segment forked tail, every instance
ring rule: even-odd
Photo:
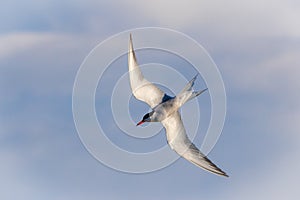
[[[192,88],[196,79],[198,75],[198,73],[183,89],[176,97],[176,100],[179,105],[180,108],[183,104],[192,99],[195,97],[199,96],[200,94],[207,90],[207,88],[203,90],[199,91],[193,91]]]

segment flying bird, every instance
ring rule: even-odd
[[[135,98],[148,104],[152,109],[152,111],[144,115],[143,119],[137,123],[137,126],[147,122],[161,122],[165,129],[168,143],[172,150],[173,150],[182,157],[197,166],[215,174],[228,177],[228,175],[208,159],[189,139],[187,135],[178,109],[188,101],[196,97],[208,89],[206,89],[199,91],[193,91],[192,88],[197,77],[197,75],[188,83],[176,97],[169,96],[152,83],[145,79],[137,62],[135,53],[133,48],[132,37],[130,33],[128,61],[130,85]]]

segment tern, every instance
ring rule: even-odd
[[[152,109],[152,111],[144,115],[143,119],[137,123],[137,127],[145,122],[161,122],[165,129],[168,143],[172,150],[173,150],[182,157],[197,166],[215,174],[228,177],[228,175],[208,159],[190,140],[187,135],[178,109],[188,101],[198,96],[208,89],[206,89],[199,91],[193,91],[192,88],[197,77],[197,75],[190,81],[176,97],[170,97],[152,83],[145,79],[141,71],[137,61],[133,46],[132,35],[130,34],[128,58],[128,63],[130,84],[132,92],[135,98],[148,104]]]

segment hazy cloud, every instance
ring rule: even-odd
[[[300,115],[299,102],[299,58],[300,14],[298,1],[212,1],[208,2],[188,0],[184,2],[162,1],[133,1],[120,2],[70,1],[47,1],[43,2],[31,1],[20,2],[6,1],[0,9],[1,24],[0,47],[0,118],[1,128],[0,143],[1,177],[0,186],[5,190],[0,195],[2,199],[95,199],[148,198],[197,199],[201,198],[220,199],[296,199],[300,196],[297,187],[299,183],[297,152],[299,152],[299,131],[298,120]],[[139,26],[161,26],[177,29],[194,37],[207,48],[219,67],[224,79],[227,91],[228,105],[227,119],[223,134],[219,142],[211,153],[212,159],[232,175],[226,180],[204,172],[181,159],[170,167],[155,173],[135,176],[116,172],[101,165],[90,156],[79,141],[72,119],[71,98],[73,83],[81,62],[92,48],[111,34]],[[196,143],[200,145],[202,136],[196,136]]]

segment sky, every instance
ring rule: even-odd
[[[299,123],[300,113],[299,95],[300,83],[299,75],[300,39],[300,2],[295,0],[235,1],[197,1],[189,0],[176,3],[172,1],[98,1],[62,0],[28,1],[5,0],[0,9],[0,144],[0,199],[46,199],[151,199],[283,199],[299,199],[300,169],[299,153],[300,149]],[[227,98],[227,110],[225,124],[221,137],[209,156],[220,167],[230,175],[228,179],[208,173],[181,159],[166,168],[154,172],[142,174],[133,174],[116,171],[100,163],[89,153],[81,142],[74,123],[72,111],[72,92],[76,74],[85,58],[93,48],[110,36],[129,29],[149,26],[168,28],[182,32],[193,38],[207,50],[218,67],[224,82]],[[103,122],[113,135],[109,137],[120,146],[135,149],[131,144],[136,144],[139,151],[166,144],[163,131],[154,138],[155,142],[144,140],[140,143],[136,141],[129,143],[115,127],[112,117],[102,118]],[[101,117],[110,102],[106,96],[107,90],[97,87],[96,102],[97,115]],[[130,98],[130,111],[134,120],[138,120],[150,109],[140,102]],[[115,80],[127,70],[127,62],[125,58],[119,60],[125,67],[120,71],[113,67],[106,72],[106,81]],[[208,119],[206,104],[209,98],[207,93],[197,99],[204,114],[203,120]],[[141,51],[138,55],[141,63],[151,62],[151,58]],[[198,134],[194,141],[199,146],[204,135]],[[182,72],[188,80],[193,76],[193,71]],[[201,80],[194,85],[196,89],[204,88]]]

